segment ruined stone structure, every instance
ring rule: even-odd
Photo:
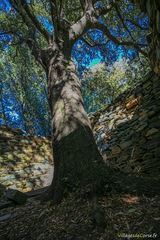
[[[160,173],[160,77],[155,76],[151,73],[148,77],[135,88],[125,93],[118,97],[114,104],[109,106],[93,115],[91,118],[92,123],[96,140],[100,150],[104,157],[106,164],[112,167],[117,168],[125,172],[144,175],[145,174],[149,175],[152,174],[155,176]]]
[[[128,91],[118,97],[113,105],[110,105],[90,116],[91,121],[96,141],[103,156],[104,160],[108,166],[118,169],[121,171],[137,175],[144,175],[155,176],[160,173],[160,89],[160,78],[151,74],[134,89]],[[51,150],[51,142],[49,138],[30,136],[24,136],[20,130],[14,130],[4,126],[0,128],[0,184],[1,184],[7,187],[16,188],[20,190],[27,191],[49,185],[51,181],[53,173],[53,165]]]
[[[22,130],[12,129],[5,126],[1,126],[0,131],[0,184],[4,185],[4,186],[24,191],[24,192],[39,188],[43,186],[49,185],[52,179],[53,171],[53,165],[51,150],[51,142],[49,138],[40,137],[32,136],[23,136]]]

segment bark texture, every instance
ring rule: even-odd
[[[60,201],[64,192],[65,191],[72,190],[78,187],[90,186],[94,192],[96,188],[96,185],[101,180],[102,172],[104,168],[102,158],[95,143],[89,120],[83,106],[83,101],[81,96],[80,83],[76,73],[75,67],[72,61],[66,59],[61,51],[50,60],[48,78],[48,86],[49,100],[52,116],[53,151],[54,159],[54,177],[48,193],[48,197],[53,199],[55,203]]]
[[[156,74],[160,75],[160,1],[158,0],[145,0],[147,1],[141,0],[133,0],[133,2],[137,3],[140,7],[143,12],[147,13],[148,16],[150,21],[150,33],[148,36],[148,42],[150,47],[149,56],[150,61],[153,69]]]

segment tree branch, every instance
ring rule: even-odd
[[[135,21],[130,19],[126,19],[127,22],[129,22],[142,30],[148,30],[150,28],[146,27],[146,28],[139,25],[138,22]]]
[[[80,3],[82,8],[84,12],[84,13],[92,8],[93,8],[93,0],[80,0]]]
[[[106,15],[108,13],[112,10],[116,3],[117,2],[119,1],[117,0],[113,0],[112,3],[109,4],[105,7],[103,7],[103,6],[97,9],[96,8],[96,13],[97,17]]]
[[[57,2],[56,1],[50,0],[51,15],[53,26],[54,24],[54,26],[56,30],[57,22],[58,15]]]
[[[90,28],[91,24],[89,20],[89,18],[87,14],[85,13],[83,17],[78,21],[71,26],[69,30],[69,39],[74,42],[80,37]]]
[[[21,0],[18,1],[14,0],[10,0],[11,2],[11,3],[17,12],[19,13],[26,25],[29,29],[32,28],[36,29],[44,36],[48,43],[50,42],[50,36],[48,32],[47,31],[37,19],[32,13],[29,8],[27,4],[25,4],[27,3]]]
[[[27,45],[31,51],[31,52],[35,58],[37,62],[38,61],[44,69],[45,71],[47,67],[46,63],[46,59],[45,56],[46,50],[43,50],[38,47],[35,41],[32,40],[34,39],[29,38],[27,39],[22,40],[27,44]]]
[[[136,49],[145,56],[148,57],[148,54],[139,47],[144,47],[147,45],[140,44],[130,41],[122,41],[118,39],[110,33],[110,32],[105,25],[102,24],[97,21],[97,23],[94,23],[94,29],[95,27],[100,30],[112,41],[116,44],[118,45],[122,45],[130,47],[134,47]]]
[[[50,43],[50,38],[49,34],[45,28],[43,26],[38,20],[34,14],[32,13],[28,5],[25,0],[20,0],[21,4],[21,5],[24,9],[30,19],[39,32],[44,36],[48,43],[49,41]]]
[[[135,40],[132,35],[130,31],[125,23],[125,22],[121,14],[120,8],[119,8],[118,4],[115,4],[114,6],[118,16],[120,20],[121,21],[124,28],[128,33],[130,37],[134,42]]]
[[[70,27],[69,32],[69,39],[75,41],[85,33],[86,33],[88,29],[92,26],[93,26],[94,22],[97,22],[99,17],[100,16],[104,15],[111,11],[115,4],[115,2],[118,0],[113,0],[112,4],[108,5],[107,6],[107,7],[96,8],[96,9],[92,6],[98,1],[90,0],[80,0],[81,4],[84,8],[84,14],[80,20],[79,20]]]
[[[93,40],[91,36],[90,35],[86,33],[85,35],[87,35],[82,37],[82,41],[83,41],[88,45],[91,47],[101,47],[106,45],[109,41],[108,40],[104,43],[98,43],[97,41]]]

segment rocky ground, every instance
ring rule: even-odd
[[[0,223],[0,239],[3,240],[106,240],[133,239],[128,237],[124,238],[124,234],[141,234],[141,239],[143,233],[143,239],[160,239],[160,208],[159,210],[160,202],[160,197],[158,196],[150,197],[140,196],[133,194],[121,194],[112,193],[98,197],[96,200],[83,197],[75,194],[70,194],[59,206],[53,206],[50,202],[41,204],[40,202],[33,199],[28,200],[27,204],[21,207],[4,209],[1,212]],[[153,238],[147,237],[147,234],[152,234]]]

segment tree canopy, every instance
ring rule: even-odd
[[[80,76],[82,77],[84,71],[97,63],[105,62],[111,65],[122,58],[125,58],[131,61],[138,56],[140,51],[146,58],[148,49],[149,50],[146,39],[149,24],[147,16],[141,13],[138,7],[129,1],[71,1],[66,1],[1,1],[1,25],[0,29],[1,47],[1,54],[2,58],[1,65],[2,72],[1,77],[1,111],[1,123],[12,122],[12,126],[19,126],[28,132],[29,128],[31,133],[45,134],[49,134],[49,111],[47,107],[47,92],[46,77],[43,71],[44,66],[41,56],[54,42],[55,38],[61,38],[65,31],[64,37],[71,39],[72,50],[71,48],[72,58],[76,64]],[[36,61],[40,62],[42,67],[38,67]],[[85,100],[86,107],[89,103]],[[68,49],[71,47],[67,46],[64,48]],[[32,57],[31,53],[34,55],[35,59]],[[38,125],[35,129],[35,123]],[[79,27],[81,26],[81,34]]]

